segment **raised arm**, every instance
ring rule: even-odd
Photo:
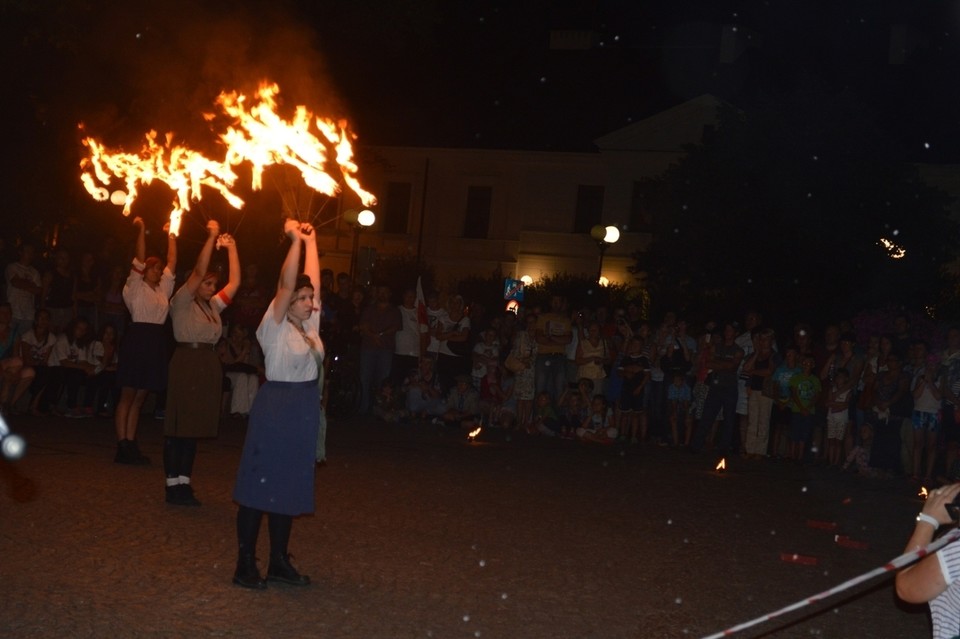
[[[217,221],[213,220],[209,220],[206,227],[208,232],[208,235],[202,247],[193,270],[191,272],[184,286],[191,294],[195,294],[196,291],[204,277],[207,273],[214,245],[219,234],[219,225]],[[174,245],[173,252],[175,263],[176,255],[175,243],[173,241],[174,236],[170,235],[170,242]],[[170,258],[168,256],[168,266],[170,262]]]
[[[172,274],[176,275],[177,257],[177,251],[176,236],[168,233],[168,244],[166,260],[166,267],[170,272]],[[164,228],[169,228],[168,226]]]
[[[239,288],[241,281],[241,269],[237,246],[233,237],[227,234],[220,237],[220,245],[226,248],[228,253],[229,277],[227,284],[222,289],[225,295],[232,300],[234,296]]]
[[[277,291],[273,300],[274,308],[274,320],[278,323],[283,321],[294,292],[300,259],[302,240],[300,234],[300,223],[292,219],[287,219],[284,225],[284,234],[290,239],[291,243],[281,269]]]
[[[146,258],[145,225],[141,217],[135,217],[133,221],[134,226],[137,228],[138,233],[135,246],[135,259],[141,263],[145,262]]]
[[[319,308],[321,294],[320,267],[318,249],[316,242],[316,234],[313,227],[310,223],[301,223],[299,230],[301,238],[304,243],[304,272],[310,279],[314,289],[314,306]]]

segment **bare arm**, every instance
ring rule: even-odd
[[[135,246],[135,257],[138,262],[143,263],[146,259],[145,225],[141,217],[135,217],[133,221],[134,226],[138,228],[138,233]]]
[[[920,561],[900,571],[896,577],[896,593],[902,599],[910,603],[924,603],[930,601],[946,590],[947,585],[940,568],[938,557],[934,554],[926,557]],[[942,524],[950,523],[951,519],[944,505],[950,503],[960,492],[960,484],[953,484],[932,492],[925,503],[922,512],[932,517]],[[906,547],[905,552],[912,552],[930,543],[936,530],[934,526],[922,521],[918,521]]]
[[[284,233],[290,239],[291,243],[281,269],[278,284],[278,288],[273,301],[274,305],[274,320],[278,323],[283,321],[294,292],[300,258],[302,241],[299,230],[300,224],[296,220],[287,219],[284,225]]]
[[[321,295],[319,255],[316,240],[316,235],[311,224],[303,222],[300,226],[300,234],[305,246],[304,251],[304,271],[311,281],[314,291],[314,306],[319,308]]]
[[[203,278],[208,271],[209,264],[213,249],[219,230],[219,224],[214,220],[209,220],[206,227],[208,231],[208,236],[198,256],[197,261],[184,286],[189,291],[191,295],[195,294]],[[171,243],[175,236],[169,236]],[[174,262],[176,252],[174,247]],[[170,262],[168,255],[168,267]]]
[[[241,283],[242,276],[240,263],[237,246],[232,236],[226,235],[221,240],[221,245],[225,247],[228,252],[229,278],[227,284],[222,289],[225,295],[232,300],[238,289]]]
[[[168,233],[168,244],[166,260],[166,267],[172,274],[176,274],[177,258],[177,251],[176,236]]]

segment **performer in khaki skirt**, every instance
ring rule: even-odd
[[[165,418],[164,467],[166,478],[166,502],[174,505],[199,506],[200,502],[194,496],[191,481],[198,438],[218,436],[223,373],[215,347],[222,334],[221,312],[225,309],[238,289],[241,278],[238,254],[234,239],[226,234],[219,236],[219,224],[212,220],[207,223],[208,235],[189,278],[170,300],[171,315],[177,347],[170,362],[167,400]],[[217,292],[218,275],[207,270],[215,243],[228,250],[229,282]]]

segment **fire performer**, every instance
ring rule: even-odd
[[[956,637],[960,632],[960,542],[947,545],[935,553],[900,571],[896,578],[896,590],[899,597],[908,603],[929,603],[932,621],[932,639],[944,639]],[[911,552],[928,545],[941,525],[953,524],[953,518],[947,508],[960,494],[960,484],[954,484],[931,491],[918,518],[916,526],[904,552]]]
[[[256,545],[263,513],[267,512],[270,541],[270,559],[266,579],[303,587],[310,583],[309,577],[299,574],[289,562],[288,545],[293,517],[314,512],[315,453],[320,417],[320,393],[317,376],[323,363],[324,349],[319,336],[320,274],[316,237],[310,224],[287,220],[283,229],[292,242],[282,267],[277,291],[255,333],[264,351],[267,382],[259,390],[251,409],[248,429],[233,496],[239,507],[237,516],[238,560],[233,582],[245,588],[264,589],[267,584],[258,571],[255,557]],[[302,249],[304,253],[304,274],[297,275]]]
[[[136,434],[141,408],[149,392],[165,391],[167,381],[168,355],[164,326],[169,310],[169,300],[173,292],[177,254],[175,235],[168,233],[167,261],[165,266],[159,257],[146,257],[145,224],[139,216],[132,221],[138,229],[135,257],[123,291],[123,299],[130,313],[132,322],[126,331],[121,342],[118,369],[118,384],[121,390],[115,413],[115,423],[118,441],[115,463],[144,465],[149,464],[149,459],[140,452],[136,439]]]
[[[164,467],[166,478],[166,502],[175,505],[200,506],[193,492],[191,480],[198,439],[218,436],[223,374],[215,348],[222,335],[221,312],[228,306],[239,287],[241,278],[238,251],[234,240],[229,234],[219,235],[219,224],[211,219],[207,224],[208,235],[192,272],[170,301],[173,330],[177,345],[169,365],[168,390],[165,417]],[[217,292],[218,274],[207,270],[215,244],[228,250],[229,278],[227,284]]]

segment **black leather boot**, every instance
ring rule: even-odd
[[[198,507],[202,504],[195,496],[193,492],[192,485],[188,483],[189,484],[181,484],[177,487],[179,490],[179,500],[178,505]]]
[[[255,556],[240,554],[238,557],[237,567],[232,581],[235,584],[245,588],[262,590],[267,588],[267,583],[261,576],[257,568]]]
[[[299,574],[289,561],[289,554],[280,554],[271,556],[267,574],[267,581],[275,581],[296,586],[308,586],[311,582],[309,576]]]
[[[150,459],[141,453],[138,444],[135,440],[128,440],[130,460],[128,463],[135,465],[150,465]]]

